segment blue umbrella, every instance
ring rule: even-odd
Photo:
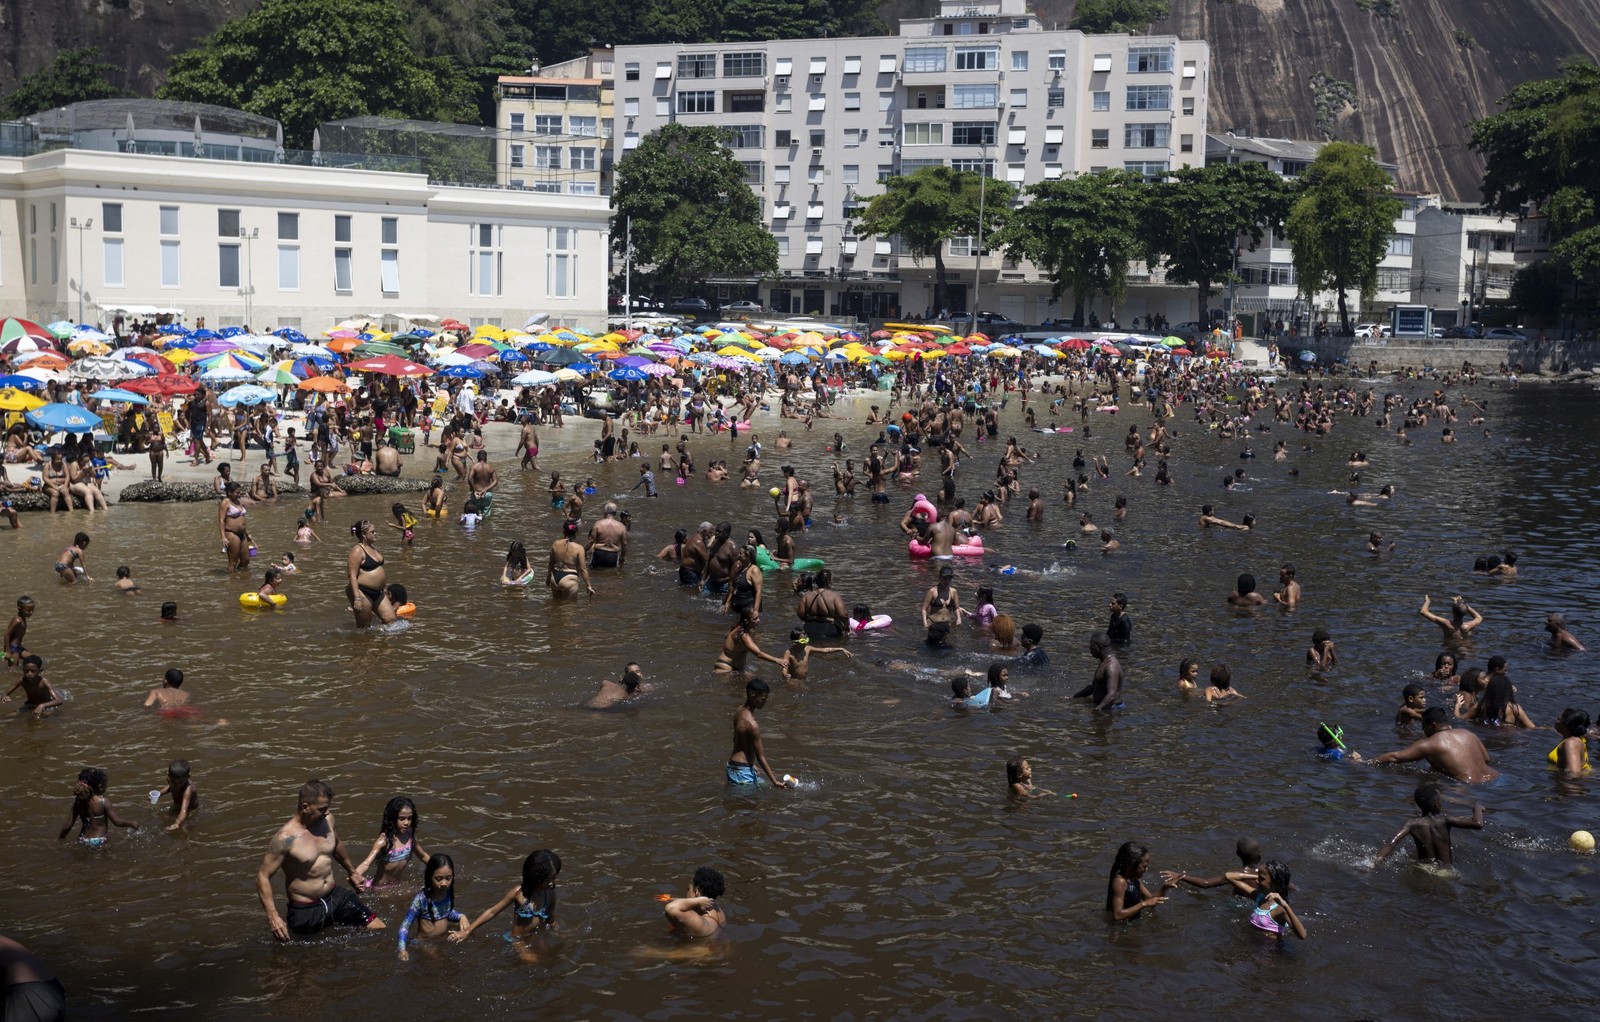
[[[243,404],[252,406],[267,403],[275,403],[277,399],[275,392],[266,388],[252,384],[248,384],[231,388],[218,397],[218,404],[230,407]]]
[[[300,331],[294,328],[286,327],[281,327],[272,333],[281,338],[298,343],[304,343],[306,339],[305,335]]]
[[[43,381],[31,377],[18,374],[0,375],[0,389],[13,388],[30,391],[43,389],[45,385]]]
[[[524,346],[524,351],[537,352],[542,352],[552,350],[558,346],[545,342],[535,342]]]
[[[168,323],[157,326],[157,332],[170,335],[177,334],[187,334],[189,331],[180,324],[174,323]]]
[[[91,393],[90,398],[98,400],[104,400],[139,405],[148,405],[148,401],[145,397],[132,392],[115,388],[107,388]]]
[[[808,364],[810,360],[804,355],[798,352],[791,352],[783,353],[778,359],[779,362],[785,364],[798,365]]]
[[[629,366],[621,366],[610,371],[607,375],[610,379],[621,381],[642,381],[648,378],[647,374],[637,367]]]
[[[27,420],[37,426],[52,430],[61,430],[72,433],[91,433],[100,423],[100,418],[89,413],[81,406],[65,403],[50,403],[26,413]]]
[[[438,371],[439,376],[448,378],[481,379],[486,375],[480,370],[470,365],[457,365],[444,368]]]
[[[520,362],[528,362],[532,360],[525,354],[514,349],[503,352],[500,356],[501,363]]]
[[[230,338],[247,334],[247,331],[241,326],[234,325],[221,328],[219,335],[224,338]]]
[[[193,340],[197,342],[208,340],[212,340],[221,339],[222,335],[209,329],[202,328],[191,332],[189,336]]]

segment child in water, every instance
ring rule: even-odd
[[[414,528],[418,520],[407,510],[403,504],[397,502],[392,506],[391,511],[395,521],[386,524],[402,533],[402,543],[408,547],[414,544]]]
[[[1313,631],[1311,646],[1306,653],[1306,663],[1312,670],[1326,670],[1332,668],[1335,664],[1337,659],[1333,641],[1327,629],[1319,628]]]
[[[669,899],[663,908],[666,919],[674,934],[691,938],[713,936],[726,922],[725,913],[716,903],[725,891],[725,880],[722,874],[713,868],[704,866],[697,869],[685,897]]]
[[[312,524],[315,514],[314,510],[307,509],[297,527],[294,541],[297,545],[308,546],[315,542],[321,542],[320,537],[313,531]]]
[[[109,780],[104,770],[93,768],[82,769],[73,788],[74,800],[68,822],[60,831],[58,839],[65,839],[75,824],[81,824],[78,839],[80,843],[93,848],[103,847],[108,841],[108,822],[119,827],[137,830],[139,825],[135,822],[123,820],[113,810],[105,796]]]
[[[368,856],[357,867],[357,873],[368,876],[366,887],[381,886],[397,881],[413,858],[426,863],[431,860],[415,839],[419,824],[419,816],[413,801],[401,795],[390,799],[385,808],[380,826],[380,833],[374,842]],[[369,875],[367,870],[376,863],[377,871]]]
[[[462,527],[469,531],[475,530],[482,521],[482,516],[480,512],[480,505],[476,499],[470,498],[465,502],[459,522]]]
[[[811,647],[809,638],[801,628],[791,629],[789,646],[782,659],[782,672],[789,681],[795,683],[802,683],[807,679],[809,670],[809,657],[814,654],[821,655],[841,654],[848,659],[853,658],[853,653],[842,647]]]
[[[451,942],[463,941],[477,928],[495,917],[506,908],[514,905],[514,917],[510,935],[513,939],[531,935],[542,930],[556,928],[556,880],[561,868],[561,860],[553,851],[542,849],[532,852],[524,861],[521,882],[512,888],[493,906],[484,912],[468,926],[449,936]]]
[[[1023,800],[1054,795],[1053,791],[1037,788],[1033,785],[1031,764],[1024,757],[1007,761],[1006,766],[1008,793],[1010,798]]]
[[[1230,877],[1230,882],[1239,893],[1253,898],[1254,903],[1249,920],[1253,927],[1280,938],[1292,932],[1298,939],[1305,940],[1307,935],[1305,928],[1286,900],[1286,895],[1290,887],[1291,875],[1286,865],[1279,861],[1270,861],[1259,867],[1255,883]]]
[[[131,569],[126,565],[117,567],[115,587],[118,591],[134,595],[140,591],[140,587],[131,577]]]
[[[167,773],[167,784],[157,791],[151,800],[158,803],[162,796],[171,795],[177,816],[176,820],[166,828],[169,832],[181,829],[191,813],[197,811],[200,807],[197,791],[192,781],[190,765],[187,760],[180,759],[170,762]]]
[[[1449,867],[1452,861],[1450,830],[1458,828],[1469,829],[1482,829],[1484,818],[1484,806],[1475,803],[1472,817],[1446,817],[1443,813],[1442,801],[1438,787],[1426,781],[1415,790],[1414,800],[1421,814],[1410,819],[1392,839],[1379,850],[1372,867],[1387,858],[1408,835],[1413,839],[1419,862]]]
[[[298,569],[295,560],[294,554],[290,552],[285,552],[280,559],[276,566],[280,571],[287,575],[296,573]]]
[[[1395,719],[1396,725],[1402,725],[1421,722],[1423,712],[1427,707],[1427,697],[1426,690],[1422,685],[1412,683],[1405,686],[1402,693],[1403,700],[1397,711]]]
[[[433,937],[445,934],[451,922],[457,922],[462,932],[467,930],[467,918],[454,907],[454,862],[447,854],[439,853],[426,860],[422,890],[414,897],[400,926],[398,936],[400,961],[409,961],[408,943],[412,936]]]
[[[1332,727],[1320,722],[1316,733],[1320,746],[1318,754],[1319,758],[1334,761],[1341,760],[1347,757],[1357,763],[1363,762],[1361,755],[1357,752],[1347,749],[1342,740],[1343,732],[1342,728]]]
[[[276,565],[266,569],[263,583],[257,591],[263,606],[273,607],[277,606],[277,601],[272,598],[279,595],[278,586],[282,579],[283,572]]]

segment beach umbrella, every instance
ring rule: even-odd
[[[652,363],[652,359],[637,355],[627,355],[619,357],[615,360],[615,365],[619,367],[626,367],[641,368]]]
[[[796,351],[789,351],[781,354],[777,360],[780,364],[793,365],[805,365],[810,361],[806,355]]]
[[[583,372],[572,366],[567,366],[558,370],[555,374],[558,381],[568,382],[584,380],[585,376]]]
[[[567,366],[579,363],[588,363],[588,359],[581,353],[569,348],[558,348],[538,354],[534,360],[537,364],[560,366]]]
[[[149,403],[146,398],[136,393],[117,388],[105,388],[88,395],[93,399],[140,405],[145,405]]]
[[[439,376],[447,378],[472,379],[482,379],[486,374],[479,369],[470,364],[448,366],[438,371]]]
[[[26,335],[12,338],[0,344],[0,354],[16,355],[38,353],[53,353],[58,350],[52,340],[41,336]]]
[[[0,411],[30,411],[46,405],[44,400],[15,387],[7,387],[0,390]]]
[[[410,351],[405,347],[386,341],[369,340],[361,343],[354,350],[355,354],[368,358],[376,356],[389,355],[404,357],[410,357]]]
[[[530,369],[511,378],[510,383],[516,386],[543,386],[558,382],[556,374],[538,369]]]
[[[289,350],[289,354],[295,358],[319,358],[326,359],[331,363],[337,364],[337,359],[334,353],[326,347],[319,344],[302,342],[293,344]]]
[[[500,359],[501,363],[526,363],[531,361],[530,357],[524,353],[515,349],[501,352]]]
[[[232,338],[248,334],[244,326],[232,325],[221,328],[218,332],[221,337],[226,338]]]
[[[310,378],[298,384],[298,390],[326,393],[348,393],[350,388],[340,379],[330,376],[320,376]]]
[[[1193,355],[1192,351],[1186,347],[1181,347],[1177,348],[1169,349],[1169,355],[1188,357]]]
[[[197,342],[201,342],[220,339],[222,335],[212,330],[204,328],[194,330],[189,333],[189,338]]]
[[[606,374],[611,379],[624,382],[642,381],[648,378],[646,373],[642,369],[632,366],[618,366]]]
[[[70,353],[81,356],[85,355],[98,356],[107,355],[112,349],[106,344],[100,341],[89,338],[77,338],[67,343],[67,349]]]
[[[664,377],[673,375],[675,371],[672,367],[661,363],[651,363],[639,368],[648,376]]]
[[[1169,348],[1176,348],[1186,346],[1186,342],[1181,338],[1174,336],[1168,336],[1161,339],[1159,343]]]
[[[410,360],[393,355],[384,355],[374,358],[365,359],[350,364],[349,369],[358,372],[375,373],[400,377],[416,377],[432,375],[434,370]]]
[[[179,323],[168,323],[159,325],[156,329],[158,333],[165,335],[187,335],[190,331]]]
[[[205,369],[225,368],[246,370],[254,372],[266,367],[265,359],[242,350],[228,350],[208,355],[198,360],[198,364]]]
[[[66,403],[51,403],[42,405],[25,413],[27,420],[38,427],[51,430],[59,430],[71,433],[91,433],[100,423],[99,417],[88,412],[80,406]]]
[[[76,379],[116,382],[130,380],[154,374],[155,370],[141,362],[101,357],[87,357],[71,364],[67,371],[69,377]]]
[[[120,389],[155,397],[167,398],[189,394],[199,389],[199,384],[190,377],[177,374],[162,374],[130,381],[122,385]]]
[[[73,331],[72,340],[85,339],[107,342],[115,339],[111,336],[92,326],[79,326]]]
[[[200,380],[207,383],[242,383],[254,380],[254,371],[250,370],[227,366],[219,366],[205,370],[199,376]]]
[[[281,364],[272,366],[256,374],[255,380],[260,383],[275,386],[283,386],[296,385],[301,382],[301,378],[295,375],[286,369],[280,368]]]
[[[62,340],[69,338],[78,330],[77,325],[67,320],[59,320],[45,325],[44,329],[49,335]]]
[[[246,384],[228,390],[218,397],[218,404],[228,407],[239,405],[250,406],[275,403],[277,399],[276,392],[253,384]]]
[[[0,375],[0,388],[15,388],[29,391],[43,389],[44,383],[37,378],[16,373]]]
[[[54,347],[50,340],[53,335],[47,328],[29,320],[12,317],[0,320],[0,350],[10,350],[7,346],[12,342],[31,337],[43,341],[46,347]]]
[[[287,327],[281,327],[271,333],[276,336],[294,343],[306,343],[306,336],[298,329]]]

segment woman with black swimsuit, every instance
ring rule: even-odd
[[[756,546],[747,544],[741,551],[739,561],[731,580],[724,602],[724,610],[736,613],[749,609],[759,614],[761,609],[763,580],[761,570],[756,563]]]
[[[350,551],[347,560],[347,594],[358,628],[368,628],[375,618],[382,624],[392,624],[397,617],[394,607],[387,594],[383,557],[375,551],[376,527],[370,520],[360,520],[351,526],[351,533],[357,541]]]

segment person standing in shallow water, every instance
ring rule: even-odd
[[[770,687],[757,677],[747,681],[745,701],[735,713],[733,748],[727,761],[726,772],[728,783],[735,786],[757,785],[763,777],[775,787],[791,786],[790,782],[779,780],[765,758],[759,724],[754,714],[765,706],[770,695]]]
[[[336,883],[332,872],[335,861],[345,869],[353,886],[360,886],[365,880],[336,834],[330,810],[334,792],[325,782],[313,778],[300,788],[297,812],[275,834],[257,872],[257,892],[275,939],[287,942],[292,934],[310,935],[335,925],[369,929],[384,929],[386,924],[357,899],[351,888]],[[280,871],[284,874],[287,899],[287,918],[277,912],[271,878]]]

